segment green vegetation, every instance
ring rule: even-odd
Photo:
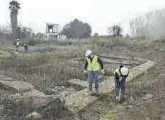
[[[78,38],[76,39],[89,38],[91,35],[92,29],[90,25],[88,23],[84,23],[78,20],[78,19],[74,19],[76,20],[72,21],[64,26],[64,27],[61,33],[62,34],[66,35],[68,39],[69,38],[75,39]]]

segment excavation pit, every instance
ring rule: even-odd
[[[106,71],[107,72],[111,73],[107,78],[100,82],[100,94],[107,94],[113,91],[114,89],[114,79],[112,75],[114,70],[120,66],[118,65],[123,65],[129,68],[130,69],[130,73],[128,79],[127,77],[127,82],[128,82],[134,79],[140,75],[147,71],[155,65],[155,63],[149,60],[139,58],[135,58],[131,57],[132,58],[117,56],[111,56],[107,57],[101,56],[102,61],[103,60]],[[100,98],[93,97],[88,95],[88,85],[87,81],[85,81],[78,79],[74,79],[67,81],[71,84],[76,84],[85,88],[85,89],[78,91],[75,93],[69,96],[64,100],[66,100],[66,104],[72,109],[77,112],[81,110],[88,105],[99,99]],[[80,65],[82,68],[83,62],[85,60],[81,59],[72,60],[72,62],[76,64],[76,65]]]

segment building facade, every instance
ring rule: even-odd
[[[46,34],[48,39],[51,40],[58,40],[60,35],[60,28],[59,24],[55,24],[47,23],[46,26]]]

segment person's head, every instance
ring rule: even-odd
[[[128,68],[124,67],[121,67],[120,72],[121,70],[121,75],[123,76],[127,76],[129,72]]]
[[[19,41],[19,39],[16,40]]]
[[[90,50],[86,50],[86,52],[85,56],[88,57],[88,58],[93,57],[93,52]]]
[[[119,67],[120,69],[125,66],[121,65]]]

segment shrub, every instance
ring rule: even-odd
[[[41,44],[42,42],[38,40],[39,41],[35,40],[30,40],[30,42],[29,40],[27,44],[33,46],[38,45],[36,44]]]

